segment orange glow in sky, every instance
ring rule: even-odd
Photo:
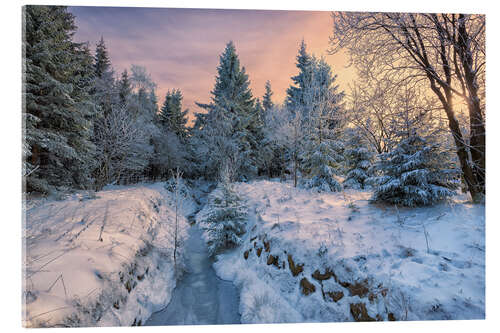
[[[273,99],[276,104],[282,102],[286,95],[286,89],[291,83],[291,76],[296,75],[297,71],[295,64],[300,41],[304,39],[310,52],[318,56],[324,56],[337,75],[340,88],[346,90],[349,84],[355,78],[354,69],[346,68],[348,61],[343,54],[327,55],[329,37],[332,32],[331,12],[305,11],[210,10],[198,9],[84,7],[70,7],[69,9],[76,17],[77,30],[75,41],[89,41],[93,50],[98,39],[103,36],[117,75],[132,64],[146,66],[157,86],[158,103],[161,108],[167,89],[180,88],[184,96],[183,106],[190,109],[190,113],[202,111],[194,102],[206,103],[210,101],[210,92],[213,88],[219,57],[228,41],[232,40],[235,44],[241,65],[245,67],[251,82],[251,87],[254,97],[261,97],[264,92],[265,81],[270,80],[274,94]]]

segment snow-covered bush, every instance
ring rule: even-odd
[[[247,216],[248,210],[243,199],[239,197],[229,182],[221,182],[217,188],[209,195],[208,202],[201,212],[199,212],[196,219],[203,231],[203,235],[208,247],[209,255],[212,256],[226,249],[235,247],[241,244],[242,238],[246,231]]]
[[[178,186],[178,192],[181,198],[186,198],[191,197],[191,190],[186,184],[185,180],[182,178],[176,179],[175,174],[174,177],[172,177],[165,182],[164,187],[166,190],[172,193],[176,193],[177,188]]]
[[[322,192],[336,192],[341,191],[342,188],[340,184],[334,177],[335,172],[332,166],[336,164],[339,158],[337,153],[328,142],[322,142],[321,144],[313,145],[314,146],[312,150],[305,153],[302,157],[304,161],[304,165],[310,178],[301,180],[301,186],[305,188],[310,188]]]
[[[339,192],[343,189],[340,184],[336,179],[332,177],[327,177],[315,176],[309,179],[302,180],[301,187],[314,190],[320,192]]]
[[[382,175],[371,179],[376,187],[371,201],[379,201],[406,206],[412,206],[431,205],[453,194],[459,183],[456,170],[447,162],[446,152],[439,149],[439,145],[429,144],[421,137],[415,135],[401,141],[399,145],[392,151],[381,155],[376,167]]]
[[[349,148],[345,150],[347,169],[346,177],[343,183],[344,188],[363,189],[368,185],[366,180],[372,176],[371,171],[373,153],[369,150],[359,134],[354,134],[349,143]]]

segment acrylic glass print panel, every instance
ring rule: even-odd
[[[24,123],[23,168],[23,327],[186,325],[368,321],[399,321],[485,319],[485,15],[468,14],[434,14],[101,7],[36,6],[23,7],[23,119]]]

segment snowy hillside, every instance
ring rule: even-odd
[[[335,321],[480,319],[485,317],[485,233],[484,205],[472,205],[457,195],[452,202],[428,208],[405,209],[367,203],[372,192],[350,190],[340,193],[315,193],[274,181],[256,181],[249,183],[241,183],[236,186],[237,191],[249,201],[250,219],[243,245],[235,250],[218,256],[214,265],[217,273],[222,279],[232,280],[241,291],[240,311],[243,323],[255,323]]]
[[[84,326],[141,325],[151,314],[165,306],[169,302],[175,283],[173,257],[174,223],[175,217],[172,194],[164,189],[163,182],[151,185],[121,186],[109,187],[95,195],[76,194],[62,201],[39,201],[27,203],[25,234],[24,318],[23,325],[28,327],[51,326]],[[188,224],[183,216],[192,212],[194,204],[188,197],[185,202],[179,222],[179,240],[186,236]],[[178,268],[182,269],[183,247],[178,250]]]

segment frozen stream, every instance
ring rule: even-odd
[[[212,265],[212,261],[208,256],[207,248],[201,236],[201,230],[195,225],[190,228],[187,243],[187,271],[174,290],[171,300],[167,307],[160,311],[153,314],[145,324],[149,326],[170,325],[197,325],[220,324],[233,324],[240,323],[240,315],[238,311],[239,303],[239,294],[232,282],[222,280],[217,277]]]

